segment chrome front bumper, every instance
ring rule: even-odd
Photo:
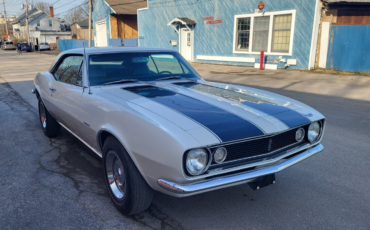
[[[182,197],[189,196],[214,190],[241,184],[246,183],[252,182],[261,177],[279,172],[315,154],[320,152],[324,149],[323,145],[319,144],[317,146],[313,147],[302,152],[295,156],[275,165],[270,166],[251,171],[241,173],[233,175],[223,176],[199,182],[184,185],[178,184],[164,180],[160,179],[157,182],[159,186],[168,191],[172,192],[174,196]]]

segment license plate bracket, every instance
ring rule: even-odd
[[[275,183],[275,174],[271,174],[263,177],[257,181],[251,182],[247,184],[254,190],[257,190],[264,187],[268,186]]]

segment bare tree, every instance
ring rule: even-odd
[[[49,8],[51,5],[50,3],[41,1],[35,1],[33,5],[34,5],[34,7],[40,10],[49,15]]]
[[[63,15],[66,22],[70,24],[74,23],[75,22],[79,22],[84,20],[88,18],[88,9],[86,9],[86,5],[87,5],[88,8],[88,4],[84,4],[84,5],[81,6],[73,9],[67,12]]]

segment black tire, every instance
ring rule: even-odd
[[[57,121],[53,118],[46,108],[41,99],[39,99],[38,107],[40,124],[43,131],[46,136],[52,138],[58,136],[60,132],[61,127]]]
[[[122,213],[126,215],[131,215],[139,213],[147,209],[151,205],[153,197],[153,191],[146,182],[134,164],[132,160],[120,142],[112,136],[109,136],[105,141],[103,148],[103,170],[105,182],[108,192],[115,207]],[[123,168],[123,172],[122,174],[120,166],[118,170],[114,170],[118,164],[121,164]],[[108,172],[112,172],[111,175],[111,183],[109,183]],[[118,198],[117,192],[123,194],[122,198]],[[116,161],[111,161],[112,156],[115,157]],[[113,193],[112,187],[118,188]],[[119,161],[117,161],[118,157]]]

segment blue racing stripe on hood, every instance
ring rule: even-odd
[[[143,87],[133,87],[125,88],[123,89],[145,97],[170,108],[194,120],[207,128],[220,138],[224,142],[246,138],[262,135],[265,133],[253,124],[231,113],[209,104],[187,96],[164,89],[152,86],[145,86]]]
[[[286,106],[279,105],[275,103],[250,95],[243,93],[237,92],[230,90],[202,84],[196,83],[175,83],[177,85],[192,89],[213,95],[222,97],[233,101],[239,103],[243,104],[272,116],[286,124],[290,128],[305,124],[311,121],[305,117],[301,114],[293,110]]]

